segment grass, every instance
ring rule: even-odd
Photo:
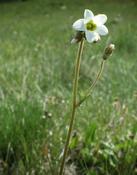
[[[115,43],[116,47],[116,51],[105,66],[105,70],[101,79],[93,93],[86,103],[81,106],[77,114],[76,123],[75,127],[79,136],[79,142],[83,142],[85,146],[81,148],[79,156],[77,160],[70,160],[77,165],[78,169],[81,174],[95,175],[108,174],[114,175],[119,174],[129,175],[136,174],[136,150],[137,142],[136,131],[137,126],[136,117],[137,111],[136,107],[137,99],[137,83],[136,79],[137,75],[136,67],[137,61],[137,31],[136,16],[137,14],[135,1],[124,1],[124,4],[119,1],[96,0],[90,1],[79,1],[71,2],[67,0],[61,1],[27,0],[29,1],[17,1],[0,3],[0,131],[1,135],[0,140],[0,157],[1,163],[0,167],[3,174],[29,174],[50,175],[51,169],[54,169],[55,173],[59,167],[59,156],[63,148],[69,120],[71,97],[74,62],[76,53],[77,45],[71,45],[70,41],[74,33],[71,27],[72,23],[81,16],[85,8],[90,8],[95,13],[105,13],[108,17],[108,21],[107,25],[110,32],[109,36],[103,38],[99,44],[90,45],[86,43],[85,45],[80,76],[80,96],[94,79],[101,61],[101,56],[105,46],[111,41]],[[86,166],[80,160],[84,159]],[[74,150],[79,145],[74,145]],[[99,153],[95,155],[94,151]]]

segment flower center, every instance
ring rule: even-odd
[[[94,20],[90,20],[86,25],[86,29],[92,31],[94,31],[95,30],[97,26],[96,25],[93,21]]]

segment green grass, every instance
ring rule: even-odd
[[[78,165],[80,172],[83,171],[88,175],[110,175],[121,175],[136,174],[136,162],[137,156],[136,152],[137,142],[136,130],[137,126],[137,107],[137,72],[136,68],[137,60],[137,29],[136,16],[137,14],[135,1],[124,1],[124,3],[117,1],[100,0],[96,1],[68,1],[70,0],[60,1],[29,0],[23,2],[19,1],[6,3],[0,3],[0,136],[0,159],[2,163],[3,172],[5,175],[9,172],[14,175],[19,171],[20,174],[32,173],[40,175],[46,174],[50,175],[50,172],[47,157],[47,148],[50,153],[50,164],[55,171],[55,175],[59,166],[59,157],[64,145],[69,120],[72,89],[72,85],[74,62],[76,54],[77,45],[70,45],[71,39],[75,33],[72,29],[72,23],[77,19],[83,16],[83,12],[85,8],[89,8],[95,13],[105,13],[108,17],[108,21],[107,25],[110,31],[108,37],[103,37],[100,43],[91,45],[87,43],[85,45],[80,76],[80,93],[81,95],[94,79],[100,64],[103,51],[106,44],[112,41],[116,46],[115,54],[107,61],[103,75],[92,95],[79,109],[77,115],[75,128],[80,136],[80,142],[84,142],[85,146],[81,150],[80,155],[89,167],[85,170],[83,163],[78,160],[73,161]],[[99,153],[94,155],[94,149]],[[135,139],[130,139],[132,134]],[[117,155],[123,154],[122,158]]]

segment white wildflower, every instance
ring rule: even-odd
[[[106,35],[108,34],[108,30],[106,26],[103,24],[105,24],[107,20],[107,16],[103,14],[99,14],[95,16],[94,16],[93,12],[87,9],[85,9],[84,15],[84,19],[79,19],[73,23],[73,28],[78,31],[82,31],[85,32],[85,36],[88,42],[93,43],[91,42],[95,42],[99,40],[100,40],[100,36]]]

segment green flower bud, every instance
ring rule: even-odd
[[[112,53],[115,49],[115,45],[113,44],[109,44],[105,49],[103,56],[103,59],[105,60],[109,59],[107,58],[112,55]]]

